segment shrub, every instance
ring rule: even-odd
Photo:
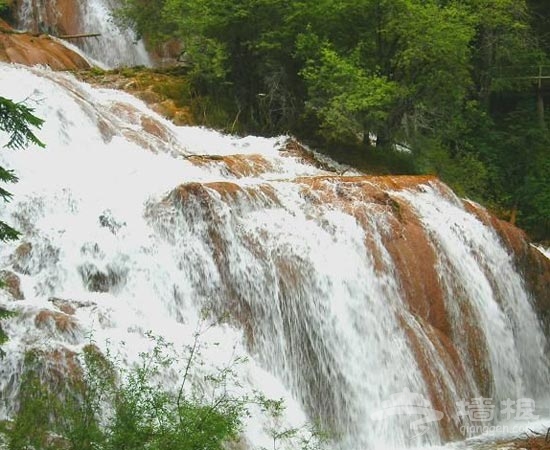
[[[80,364],[73,367],[69,361],[61,361],[66,367],[64,373],[47,374],[51,363],[44,360],[45,354],[38,351],[27,351],[20,383],[19,405],[13,420],[0,426],[0,436],[5,438],[8,450],[219,450],[226,449],[229,442],[238,440],[244,417],[249,415],[247,407],[255,403],[274,417],[279,417],[283,409],[282,401],[268,399],[261,394],[237,395],[230,392],[228,386],[234,385],[235,365],[243,361],[237,357],[227,366],[205,377],[206,384],[198,387],[190,383],[190,370],[200,356],[199,333],[196,333],[194,342],[187,347],[186,360],[174,355],[173,348],[161,339],[155,338],[155,347],[150,353],[141,353],[139,363],[128,369],[110,354],[103,355],[94,344],[85,346],[80,357]],[[291,448],[312,449],[317,435],[308,431],[305,439],[300,429],[272,430],[274,450],[279,448],[281,442],[293,439],[298,443]],[[185,367],[177,389],[164,386],[162,376],[180,366],[181,361]]]

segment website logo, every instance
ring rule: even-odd
[[[402,415],[414,416],[414,420],[412,420],[409,426],[412,433],[412,438],[424,435],[429,431],[429,424],[441,420],[444,416],[442,412],[432,408],[430,402],[421,394],[411,392],[407,387],[402,392],[391,395],[389,399],[383,402],[380,409],[371,414],[371,418],[378,421],[386,419],[393,416]]]

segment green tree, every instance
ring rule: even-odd
[[[32,127],[40,127],[44,121],[33,115],[33,110],[27,106],[21,103],[16,103],[9,99],[0,96],[0,131],[8,134],[9,138],[8,143],[4,146],[10,149],[17,149],[22,148],[29,142],[43,147],[44,145],[35,135],[32,130]],[[17,239],[19,234],[16,230],[4,222],[0,220],[0,241],[4,242]],[[17,178],[12,171],[0,166],[0,181],[4,183],[17,182]],[[0,186],[0,196],[4,202],[8,202],[12,196],[7,190]],[[0,321],[11,316],[11,313],[3,308],[0,308]],[[0,325],[0,346],[6,342],[7,336]],[[0,348],[0,356],[3,356],[3,352]],[[0,289],[3,283],[0,279]]]
[[[32,130],[32,127],[40,128],[43,123],[43,120],[33,115],[33,109],[22,103],[17,103],[4,97],[0,97],[0,131],[8,134],[9,139],[5,147],[9,149],[20,149],[25,147],[29,142],[44,148],[44,144],[36,137]],[[16,240],[20,234],[4,222],[0,220],[0,241]],[[4,183],[16,182],[17,178],[14,173],[10,170],[0,166],[0,181]],[[7,190],[0,186],[0,196],[4,202],[9,202],[12,196]]]
[[[475,19],[476,34],[472,42],[476,50],[473,55],[473,76],[478,97],[488,108],[492,94],[506,90],[529,87],[528,83],[516,77],[518,75],[525,75],[525,68],[532,70],[534,65],[540,63],[543,56],[538,47],[530,25],[530,16],[528,6],[524,0],[466,0],[465,3]]]
[[[375,134],[379,148],[397,143],[410,141],[413,133],[430,131],[452,118],[463,101],[470,84],[469,68],[470,42],[474,34],[471,18],[466,10],[457,5],[440,6],[435,1],[396,0],[363,0],[358,2],[328,2],[331,9],[314,8],[303,13],[304,17],[308,16],[308,31],[301,39],[299,48],[306,65],[302,71],[308,90],[307,107],[320,118],[321,129],[331,137],[354,139]]]
[[[204,0],[125,0],[122,15],[142,33],[153,39],[177,38],[182,42],[185,59],[192,65],[189,73],[195,90],[230,111],[231,122],[241,122],[246,130],[266,134],[290,132],[328,148],[360,149],[366,160],[376,162],[380,155],[389,155],[384,172],[396,170],[397,153],[386,151],[400,145],[413,149],[405,169],[437,174],[463,194],[488,202],[501,211],[517,211],[520,223],[532,229],[537,220],[545,222],[545,196],[532,193],[543,182],[538,167],[545,166],[547,158],[544,115],[544,90],[534,85],[533,78],[550,59],[550,40],[546,25],[550,20],[550,7],[534,0]],[[370,148],[374,136],[377,150]]]
[[[376,134],[381,143],[397,140],[405,118],[415,127],[429,128],[449,117],[469,86],[469,45],[475,31],[467,9],[455,4],[440,6],[435,1],[401,0],[320,1],[256,0],[231,1],[225,0],[160,0],[143,7],[141,0],[126,0],[119,14],[136,27],[139,33],[147,33],[154,39],[172,36],[179,38],[193,66],[191,74],[202,91],[232,95],[243,120],[263,132],[279,132],[286,129],[294,130],[307,102],[308,110],[319,122],[324,136],[337,137]],[[146,19],[148,8],[153,8],[160,19],[153,24]]]
[[[292,20],[292,2],[285,0],[247,0],[236,2],[225,0],[159,0],[152,2],[147,8],[159,7],[156,13],[161,15],[157,26],[149,23],[143,13],[140,0],[125,0],[123,6],[116,14],[127,23],[135,26],[139,34],[150,33],[147,37],[156,40],[171,37],[181,40],[183,48],[182,57],[191,64],[188,76],[192,79],[196,90],[199,94],[209,96],[226,105],[252,130],[268,134],[291,128],[301,113],[303,97],[302,85],[293,52],[298,31],[294,27],[296,22]]]

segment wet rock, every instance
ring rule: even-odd
[[[0,273],[0,280],[4,285],[4,289],[8,291],[12,297],[16,300],[24,300],[25,298],[20,285],[20,278],[14,273],[3,269]]]
[[[189,104],[188,97],[188,81],[179,72],[175,73],[168,71],[132,68],[134,69],[119,69],[111,71],[100,71],[96,69],[79,71],[76,75],[85,81],[91,84],[113,89],[119,89],[130,93],[146,102],[151,109],[177,125],[195,125],[200,122],[195,118],[193,110]],[[146,123],[145,127],[151,125]]]
[[[140,119],[143,130],[145,132],[153,135],[165,142],[169,141],[170,137],[170,132],[166,126],[156,119],[150,116],[142,116]]]
[[[214,155],[190,155],[187,159],[194,164],[201,166],[216,167],[220,167],[222,173],[239,178],[254,176],[258,176],[264,173],[275,170],[273,166],[266,158],[261,155],[257,154],[246,155],[242,154],[237,154],[228,156]]]
[[[157,44],[154,46],[148,45],[150,48],[150,52],[151,56],[157,65],[161,67],[168,67],[173,66],[177,64],[182,64],[181,57],[183,50],[182,43],[176,39],[172,39],[165,42]]]
[[[200,207],[203,213],[208,214],[212,220],[217,219],[211,214],[212,205],[216,197],[221,198],[226,202],[230,202],[233,207],[238,207],[241,202],[246,203],[250,207],[250,200],[254,200],[259,208],[279,205],[279,201],[272,186],[266,184],[262,184],[251,186],[242,186],[231,182],[221,181],[219,182],[200,183],[194,182],[182,184],[172,191],[164,200],[165,201],[179,208],[184,208],[193,203]]]
[[[28,349],[25,355],[24,369],[31,370],[39,374],[42,382],[47,383],[55,389],[60,387],[73,386],[80,384],[82,381],[82,370],[77,353],[64,347],[60,347],[52,350],[34,349]]]
[[[122,227],[126,225],[126,222],[118,222],[112,215],[111,211],[104,211],[99,217],[99,222],[101,226],[106,228],[110,230],[115,235]]]
[[[28,242],[23,243],[16,248],[10,259],[13,269],[19,273],[27,275],[36,275],[41,271],[56,264],[59,259],[59,249],[53,246],[51,243],[44,239],[37,243],[32,244]]]
[[[84,58],[74,51],[69,49],[57,41],[46,35],[34,36],[29,34],[7,33],[0,33],[0,61],[28,65],[44,65],[48,66],[54,70],[71,70],[89,68],[90,66]]]
[[[481,221],[495,230],[504,244],[509,250],[514,259],[516,266],[525,279],[527,289],[532,296],[537,314],[540,318],[545,328],[546,337],[550,336],[550,259],[529,243],[529,239],[525,232],[509,222],[502,220],[491,214],[485,209],[479,205],[471,202],[465,202],[466,209],[477,216]]]
[[[92,292],[103,292],[101,293],[111,292],[116,293],[124,284],[126,280],[126,273],[108,266],[105,271],[99,270],[94,264],[84,264],[78,268],[78,271],[81,276],[86,289]]]
[[[64,313],[70,315],[74,315],[77,309],[87,307],[93,306],[95,304],[92,302],[87,302],[74,300],[66,299],[55,297],[51,297],[47,300],[50,302],[60,310]]]
[[[320,169],[330,171],[335,171],[334,167],[330,166],[328,163],[324,162],[317,158],[314,152],[308,149],[302,145],[294,139],[290,138],[284,144],[280,150],[280,154],[283,156],[292,157],[297,159],[304,164],[311,165]]]
[[[25,18],[28,24],[28,31],[35,33],[48,33],[58,35],[76,34],[82,32],[80,22],[81,12],[78,0],[58,0],[54,1],[30,0],[28,7],[32,16]],[[19,17],[19,22],[22,22],[23,17]]]
[[[27,268],[31,259],[32,253],[32,245],[30,242],[26,242],[19,245],[16,249],[13,255],[11,260],[12,266],[17,272],[28,274]]]
[[[35,317],[34,322],[37,328],[43,329],[48,328],[57,333],[68,335],[74,335],[74,334],[78,327],[76,320],[71,315],[59,312],[48,310],[41,310]]]

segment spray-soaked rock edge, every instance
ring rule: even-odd
[[[506,221],[500,219],[479,205],[468,201],[464,201],[465,207],[479,218],[482,222],[491,227],[497,232],[504,244],[513,256],[519,271],[523,274],[528,290],[532,293],[537,310],[538,316],[543,321],[546,337],[550,336],[550,259],[529,241],[528,237],[524,231]]]
[[[480,394],[490,399],[496,388],[493,383],[487,338],[478,323],[481,319],[473,303],[462,303],[458,321],[449,313],[449,296],[454,303],[464,295],[458,287],[448,292],[440,272],[442,263],[437,254],[438,244],[422,222],[422,218],[411,203],[400,196],[400,192],[422,192],[433,188],[442,196],[454,201],[453,193],[434,177],[410,176],[355,176],[323,175],[298,178],[292,181],[311,205],[330,206],[355,218],[365,232],[364,241],[380,277],[387,272],[386,251],[393,261],[393,269],[406,303],[397,314],[427,385],[429,397],[434,408],[445,413],[439,429],[444,441],[461,438],[453,397],[449,393],[452,384],[467,399]],[[261,320],[256,315],[256,306],[242,294],[242,290],[232,277],[230,243],[224,236],[223,227],[215,213],[217,200],[222,199],[237,215],[250,200],[259,208],[269,208],[282,204],[270,184],[242,187],[235,183],[226,181],[210,183],[187,183],[181,185],[150,213],[154,216],[163,216],[157,208],[174,207],[182,212],[186,222],[197,221],[197,208],[207,215],[201,218],[209,224],[205,238],[210,242],[214,252],[214,260],[223,279],[225,301],[219,314],[229,313],[246,332],[249,347],[253,348],[263,333],[258,327]],[[527,287],[532,294],[539,317],[547,318],[549,260],[530,244],[521,230],[497,219],[480,206],[465,201],[465,206],[490,228],[495,230],[525,277]],[[311,411],[321,411],[325,426],[336,426],[331,421],[337,414],[339,398],[326,399],[333,373],[326,373],[327,380],[322,379],[326,362],[315,361],[315,337],[309,336],[304,323],[301,346],[306,348],[320,390],[305,401]],[[285,286],[278,300],[284,305],[289,294],[308,281],[300,274],[300,265],[290,260],[280,260],[276,263],[280,286]],[[252,239],[245,244],[261,261],[270,258],[256,241]],[[372,220],[373,213],[383,218],[385,230],[378,236]],[[433,368],[433,357],[438,357],[443,368],[440,373]],[[488,272],[490,282],[496,286],[500,281]],[[296,151],[297,143],[290,141],[286,146]],[[216,163],[227,164],[229,159],[221,158]],[[433,345],[432,353],[426,351],[426,345]],[[505,303],[505,299],[497,295],[497,301]],[[458,286],[460,282],[456,279],[449,282]],[[473,377],[473,386],[465,380]],[[382,238],[382,248],[376,240]]]
[[[48,35],[29,32],[17,32],[6,23],[0,20],[0,61],[11,63],[17,63],[31,66],[36,65],[48,66],[54,70],[72,70],[90,68],[89,62],[81,55],[65,46],[62,42]]]

